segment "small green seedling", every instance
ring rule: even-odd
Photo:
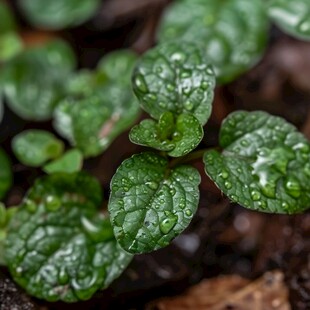
[[[204,132],[203,127],[210,118],[216,80],[221,83],[230,81],[257,61],[266,43],[268,24],[268,14],[284,29],[302,37],[307,33],[304,15],[292,24],[289,16],[279,20],[280,13],[292,10],[287,1],[235,0],[177,0],[164,17],[158,36],[161,43],[140,58],[130,51],[119,51],[104,57],[94,71],[84,69],[74,74],[75,60],[71,49],[61,41],[49,42],[45,45],[24,50],[1,61],[0,94],[4,96],[9,107],[21,117],[28,120],[53,120],[54,129],[75,148],[64,151],[64,144],[55,135],[39,130],[30,130],[19,134],[12,140],[12,148],[17,159],[26,165],[41,168],[48,174],[35,181],[18,207],[6,208],[0,203],[0,263],[7,266],[16,282],[33,296],[51,301],[73,302],[89,299],[97,290],[104,289],[125,270],[135,254],[150,252],[169,245],[190,223],[197,210],[200,196],[199,187],[201,175],[191,162],[202,159],[206,173],[230,200],[252,210],[271,213],[290,214],[303,212],[310,208],[310,143],[296,128],[283,119],[261,111],[235,111],[224,120],[220,130],[219,145],[206,150],[201,147]],[[133,143],[148,147],[147,151],[132,156],[121,163],[110,183],[111,190],[107,210],[101,210],[102,194],[100,185],[95,178],[82,171],[83,159],[101,154],[117,136],[135,123],[140,111],[138,102],[150,118],[144,119],[130,130],[129,137]],[[86,19],[98,1],[48,1],[46,5],[56,8],[60,4],[70,11],[70,15],[46,15],[40,0],[24,0],[19,2],[33,22],[54,29],[79,23]],[[0,148],[0,199],[4,198],[12,183],[11,164],[4,151]],[[70,10],[79,2],[83,2],[78,8],[86,6],[85,10]],[[292,9],[300,10],[305,2],[300,0],[298,5]],[[0,20],[0,45],[2,36]],[[176,36],[183,39],[173,41]]]

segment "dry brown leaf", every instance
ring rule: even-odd
[[[290,310],[291,308],[288,302],[288,291],[284,283],[284,277],[281,271],[266,272],[262,277],[255,281],[251,282],[237,275],[227,276],[221,276],[217,278],[205,280],[189,289],[186,293],[180,296],[169,298],[165,298],[152,303],[146,308],[149,310],[153,309],[162,310],[221,310]]]

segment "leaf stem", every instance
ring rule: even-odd
[[[212,150],[220,150],[220,147],[209,147],[211,148],[207,148],[190,153],[182,157],[174,158],[176,159],[171,160],[170,165],[169,163],[170,168],[174,167],[178,165],[188,163],[196,160],[202,158],[204,153],[207,151]]]

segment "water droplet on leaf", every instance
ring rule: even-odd
[[[61,206],[61,202],[59,198],[55,196],[51,195],[50,195],[45,198],[45,205],[47,210],[50,211],[57,211]]]
[[[285,189],[288,194],[293,197],[296,198],[300,197],[301,193],[301,188],[300,184],[297,179],[290,177],[285,183]]]
[[[134,83],[138,90],[144,93],[146,93],[148,90],[146,83],[143,76],[140,74],[135,77]]]
[[[160,229],[163,234],[168,234],[173,228],[176,224],[178,219],[177,215],[175,215],[171,214],[166,217],[168,218],[166,218],[160,222]]]

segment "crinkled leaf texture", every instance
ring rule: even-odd
[[[309,0],[268,0],[267,2],[269,15],[274,22],[284,31],[295,37],[300,38],[306,40],[310,40],[310,4]]]
[[[229,82],[246,70],[259,60],[262,54],[266,44],[269,24],[265,7],[262,0],[179,0],[173,2],[164,14],[159,31],[158,35],[160,42],[164,42],[178,38],[191,42],[200,42],[203,46],[205,53],[209,60],[213,64],[219,82],[224,83]]]
[[[5,254],[9,269],[15,281],[33,296],[51,301],[61,300],[67,302],[72,302],[89,299],[96,291],[109,285],[115,278],[119,276],[131,260],[132,256],[121,249],[115,240],[109,220],[100,216],[96,208],[101,199],[100,185],[88,175],[80,173],[78,174],[58,174],[49,176],[37,181],[26,197],[23,203],[10,221],[5,247]]]
[[[181,114],[176,117],[176,120],[171,112],[165,112],[160,118],[158,122],[148,119],[143,121],[139,124],[132,128],[129,138],[132,142],[137,144],[151,147],[161,151],[167,151],[169,156],[175,157],[184,156],[197,147],[203,136],[203,129],[198,120],[193,115],[187,114]]]
[[[12,149],[15,155],[21,163],[29,166],[38,167],[44,164],[48,160],[56,158],[60,156],[62,152],[64,147],[63,142],[55,137],[52,133],[42,130],[31,129],[31,130],[24,131],[15,136],[12,142]]]
[[[229,115],[222,125],[220,133],[220,144],[223,149],[222,154],[214,150],[205,153],[204,160],[206,173],[231,200],[251,209],[273,213],[299,213],[310,207],[310,143],[295,127],[279,117],[272,116],[264,112],[251,112],[239,111]]]
[[[71,93],[67,98],[60,103],[55,111],[54,127],[62,136],[69,140],[71,144],[81,150],[85,157],[95,156],[103,152],[111,143],[115,138],[133,124],[138,116],[140,110],[130,86],[130,79],[122,79],[125,75],[129,77],[135,62],[136,57],[131,51],[114,52],[108,56],[108,59],[103,59],[99,68],[93,73],[83,71],[79,77],[76,77],[74,83],[71,82],[69,86]],[[119,74],[108,71],[114,68],[119,70]]]
[[[57,103],[64,96],[65,84],[75,66],[75,57],[72,50],[65,42],[57,40],[49,42],[44,45],[30,48],[19,54],[6,63],[3,69],[2,76],[4,94],[7,100],[9,107],[22,118],[32,120],[45,120],[50,118]]]
[[[198,186],[200,183],[200,176],[198,172],[195,168],[186,165],[169,168],[167,159],[153,153],[142,153],[133,156],[123,162],[112,179],[111,184],[111,193],[108,207],[115,236],[120,245],[127,251],[133,253],[143,253],[152,251],[166,246],[188,226],[197,209],[199,198],[199,193]]]
[[[19,5],[26,16],[31,23],[41,28],[50,29],[59,29],[80,24],[90,18],[95,13],[98,8],[100,4],[100,0],[43,0],[19,0]]]
[[[185,113],[194,115],[203,126],[207,121],[211,114],[215,83],[215,76],[209,61],[205,57],[203,51],[196,44],[180,41],[176,41],[158,45],[142,56],[138,62],[133,74],[133,89],[141,104],[144,110],[157,120],[164,112],[169,111],[177,115]]]
[[[11,164],[9,159],[5,152],[0,148],[0,199],[2,199],[5,195],[9,188],[11,187],[12,183],[13,177],[11,169]]]

